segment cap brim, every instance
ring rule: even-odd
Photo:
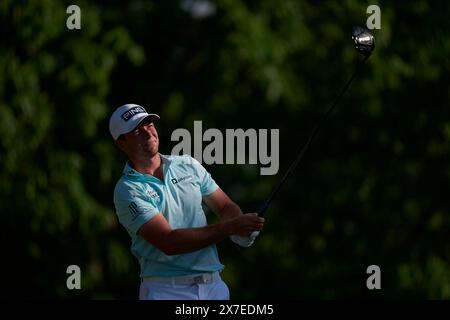
[[[143,115],[143,116],[136,119],[131,120],[127,129],[123,130],[122,132],[118,132],[116,137],[113,136],[113,137],[116,141],[121,135],[129,133],[135,129],[141,122],[150,117],[151,117],[152,121],[155,121],[160,119],[160,116],[156,114],[146,114],[148,115]]]
[[[160,116],[156,114],[149,114],[139,119],[138,118],[135,122],[135,124],[129,131],[125,132],[128,133],[132,131],[136,128],[145,120],[149,118],[151,118],[153,122],[160,119]]]
[[[137,126],[145,120],[149,118],[151,118],[153,122],[154,121],[159,120],[160,118],[160,116],[156,114],[148,114],[148,115],[139,120],[132,130],[130,130],[130,131],[134,130]]]

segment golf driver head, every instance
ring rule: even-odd
[[[356,49],[362,54],[366,56],[370,56],[375,47],[375,43],[373,35],[372,35],[368,29],[362,27],[356,26],[354,26],[352,32],[352,39],[354,43]]]

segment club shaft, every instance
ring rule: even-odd
[[[333,103],[328,109],[326,113],[322,116],[321,120],[317,123],[307,141],[303,146],[298,154],[296,158],[290,166],[287,171],[278,184],[272,191],[268,197],[262,205],[258,211],[258,215],[262,217],[265,215],[275,197],[279,192],[289,176],[291,176],[293,172],[300,162],[304,157],[313,141],[319,130],[325,122],[329,117],[331,113],[337,105],[341,100],[343,96],[350,86],[354,79],[358,76],[361,71],[364,64],[370,56],[366,56],[358,65],[355,70],[351,78],[347,82]]]

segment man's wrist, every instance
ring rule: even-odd
[[[224,237],[229,236],[232,234],[230,226],[230,221],[228,220],[224,221],[222,221],[217,224],[219,231],[219,233],[223,235]]]

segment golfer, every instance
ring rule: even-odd
[[[158,152],[159,144],[158,133],[153,123],[160,118],[157,114],[149,113],[141,106],[133,104],[126,104],[115,110],[110,119],[109,128],[115,143],[128,157],[123,173],[114,190],[114,202],[118,218],[131,237],[131,252],[139,260],[141,282],[139,296],[140,300],[154,300],[159,299],[182,300],[225,300],[230,298],[228,287],[222,280],[220,274],[224,267],[219,260],[215,243],[229,237],[236,243],[245,247],[250,246],[263,226],[265,220],[254,213],[243,214],[239,207],[220,189],[211,176],[200,163],[188,155],[178,156],[165,156]],[[202,208],[202,202],[219,217],[219,223],[208,225]]]

